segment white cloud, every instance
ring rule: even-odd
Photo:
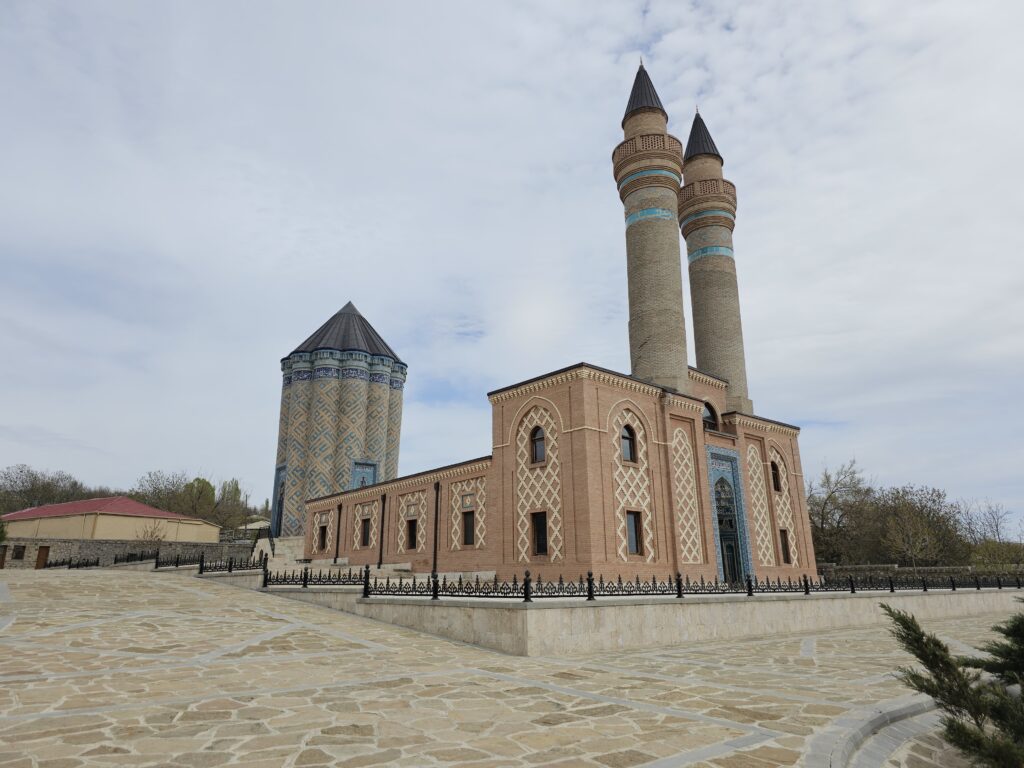
[[[148,468],[193,468],[241,478],[257,499],[269,495],[277,428],[278,360],[350,298],[410,365],[401,470],[411,472],[488,452],[491,432],[485,391],[581,360],[624,371],[628,366],[623,225],[609,160],[640,52],[672,117],[672,131],[684,137],[698,102],[741,196],[736,241],[752,397],[760,414],[807,425],[801,442],[806,473],[853,456],[881,482],[939,484],[956,496],[989,497],[1024,510],[1019,392],[1024,372],[1023,266],[1016,171],[1024,166],[1017,79],[1024,57],[1015,39],[1024,11],[1010,3],[592,3],[256,3],[12,3],[0,10],[0,91],[8,118],[0,123],[0,353],[9,365],[1,386],[0,461],[67,469],[89,482],[127,485]]]

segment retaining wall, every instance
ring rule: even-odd
[[[151,550],[157,547],[135,540],[38,539],[34,538],[12,537],[4,541],[7,549],[4,568],[35,568],[37,552],[40,546],[50,546],[48,560],[52,562],[70,558],[74,560],[99,558],[100,567],[112,565],[115,556]],[[248,559],[252,546],[251,542],[209,543],[189,542],[162,542],[159,546],[161,559],[172,561],[176,554],[185,557],[194,557],[204,552],[207,560]],[[20,560],[13,560],[13,547],[25,545],[24,557]]]
[[[1015,589],[960,590],[956,592],[897,592],[758,595],[689,596],[681,600],[670,598],[600,598],[592,603],[580,600],[544,599],[527,604],[517,600],[443,598],[437,602],[424,598],[362,598],[360,587],[271,587],[268,592],[519,656],[570,656],[599,651],[649,648],[700,642],[880,625],[889,622],[877,605],[882,602],[913,613],[920,621],[994,613],[1009,615],[1021,608],[1014,600],[1023,593]]]

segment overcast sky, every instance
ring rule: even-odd
[[[670,130],[684,140],[697,103],[739,189],[735,241],[751,398],[759,415],[799,425],[806,475],[854,457],[881,484],[935,484],[956,497],[990,499],[1024,512],[1024,242],[1021,177],[1024,166],[1024,4],[1013,2],[517,2],[64,2],[0,0],[0,401],[0,466],[17,463],[71,472],[87,483],[129,487],[147,469],[181,470],[240,479],[257,503],[269,495],[273,477],[280,389],[279,360],[350,299],[409,365],[400,468],[403,474],[490,453],[489,390],[582,360],[624,372],[629,368],[623,215],[609,159],[641,54],[670,116]]]

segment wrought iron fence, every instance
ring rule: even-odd
[[[693,581],[676,572],[675,576],[608,580],[590,573],[575,580],[533,578],[527,570],[521,582],[515,574],[511,581],[502,581],[497,578],[465,580],[461,577],[452,580],[437,574],[392,578],[371,577],[369,565],[361,571],[313,571],[308,567],[288,572],[270,572],[263,562],[263,587],[280,586],[361,586],[363,598],[384,596],[428,597],[435,600],[445,597],[518,599],[525,602],[546,598],[577,598],[592,601],[598,598],[663,596],[681,599],[689,595],[735,594],[751,597],[769,593],[798,594],[917,591],[1003,589],[1022,589],[1021,575],[1015,574],[986,575],[968,574],[937,579],[925,577],[874,577],[812,580],[805,576],[796,580],[746,578],[741,582]]]
[[[216,572],[227,572],[259,570],[263,570],[265,560],[263,556],[256,558],[250,558],[247,560],[231,558],[223,560],[208,562],[202,557],[200,558],[199,569],[200,574]]]
[[[159,555],[159,550],[153,550],[134,553],[126,553],[114,556],[113,564],[117,564],[126,563],[143,562],[157,559]]]
[[[198,566],[204,559],[204,552],[197,555],[186,555],[176,554],[173,559],[168,557],[162,558],[158,556],[155,561],[154,565],[154,569],[189,567]]]
[[[98,557],[89,559],[77,559],[67,558],[53,561],[49,561],[44,564],[44,568],[64,568],[73,569],[99,567],[100,562]]]

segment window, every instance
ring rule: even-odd
[[[361,519],[361,534],[360,538],[361,542],[360,546],[365,547],[369,546],[370,542],[370,533],[371,519],[369,517]]]
[[[546,517],[546,512],[536,512],[531,514],[531,521],[533,544],[533,554],[538,555],[548,555],[548,535]]]
[[[782,490],[780,470],[776,462],[772,461],[771,464],[771,472],[773,488],[775,492],[781,492]]]
[[[407,532],[407,549],[412,550],[417,549],[418,520],[414,518],[406,520]]]
[[[628,425],[624,425],[621,431],[620,437],[622,460],[628,462],[637,462],[636,437],[633,428]]]
[[[544,431],[539,425],[532,430],[530,437],[531,449],[531,462],[534,464],[544,462],[546,457],[545,450],[545,438]]]
[[[707,403],[705,403],[702,417],[705,429],[718,431],[718,419],[715,410]]]
[[[24,545],[14,545],[12,555],[12,560],[24,560],[26,546]]]
[[[643,555],[643,537],[641,513],[639,512],[631,511],[626,513],[627,517],[628,552],[634,555]]]
[[[790,546],[788,532],[786,529],[780,529],[780,540],[783,563],[788,565],[792,563]]]
[[[474,511],[467,511],[463,513],[463,526],[462,537],[464,546],[473,546],[475,543],[475,515]]]
[[[323,525],[319,527],[318,538],[318,550],[321,551],[325,550],[327,547],[327,525]]]

